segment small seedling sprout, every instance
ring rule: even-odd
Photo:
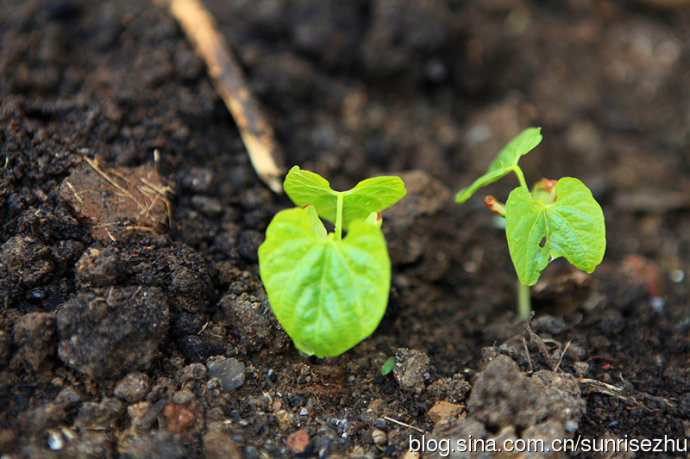
[[[529,287],[537,282],[541,273],[551,261],[562,256],[578,269],[591,273],[603,260],[606,244],[604,213],[591,192],[580,180],[567,176],[556,181],[543,179],[536,183],[530,193],[523,173],[518,164],[519,159],[537,146],[542,141],[541,128],[532,127],[525,130],[507,144],[490,164],[486,173],[473,182],[470,186],[459,191],[456,196],[456,202],[461,203],[467,200],[480,188],[496,181],[513,171],[516,175],[520,185],[511,192],[505,204],[501,203],[492,196],[485,197],[485,205],[492,211],[506,218],[506,234],[510,255],[518,276],[518,310],[521,317],[527,319],[531,312]]]
[[[289,172],[284,182],[284,191],[298,207],[281,211],[273,218],[266,231],[266,239],[259,249],[260,275],[266,289],[270,304],[277,318],[298,349],[306,354],[324,357],[340,355],[373,333],[383,316],[387,305],[390,287],[391,267],[385,240],[381,230],[381,211],[394,204],[407,193],[400,177],[379,177],[363,180],[350,190],[342,192],[332,190],[328,181],[318,175],[295,166]],[[334,224],[334,231],[329,233],[322,223],[321,218]]]
[[[381,371],[382,376],[386,376],[392,372],[394,365],[394,359],[393,357],[389,357],[382,366]]]

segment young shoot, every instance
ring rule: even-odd
[[[266,239],[258,249],[260,276],[264,284],[270,304],[277,318],[298,349],[306,354],[324,357],[340,355],[373,333],[383,316],[387,305],[390,287],[391,267],[385,240],[381,230],[381,211],[399,201],[406,193],[403,181],[398,177],[379,177],[363,180],[350,190],[341,192],[332,190],[328,181],[318,175],[295,166],[289,172],[284,182],[284,191],[298,207],[281,211],[273,218],[266,231]],[[334,232],[328,233],[320,218],[335,224]]]
[[[485,174],[457,193],[456,202],[461,203],[467,200],[480,188],[496,181],[513,171],[516,175],[520,185],[511,192],[504,205],[491,196],[484,198],[487,208],[506,218],[506,234],[509,252],[518,276],[518,311],[521,318],[528,318],[531,312],[529,288],[537,282],[541,273],[552,260],[563,257],[580,270],[590,273],[602,262],[606,245],[605,225],[603,211],[588,188],[578,179],[570,177],[553,180],[543,179],[536,183],[531,192],[527,186],[523,173],[518,164],[519,159],[537,146],[542,141],[541,128],[532,127],[525,130],[507,144],[490,164]]]

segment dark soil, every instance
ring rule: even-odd
[[[409,435],[442,438],[660,438],[688,439],[690,431],[690,181],[690,9],[658,9],[655,2],[587,0],[521,2],[517,1],[275,0],[207,1],[274,127],[289,164],[320,173],[342,190],[375,173],[399,173],[406,179],[409,195],[383,217],[394,264],[389,311],[375,334],[344,355],[320,361],[300,356],[274,319],[258,276],[257,249],[273,213],[290,205],[287,197],[274,195],[256,178],[232,119],[211,85],[204,66],[167,10],[147,1],[3,0],[0,9],[0,449],[11,457],[89,456],[176,457],[405,456]],[[452,202],[453,193],[479,175],[499,148],[525,126],[543,126],[544,143],[523,161],[528,181],[574,175],[589,185],[605,210],[609,242],[603,264],[589,277],[557,260],[533,290],[536,315],[529,330],[515,315],[514,276],[503,234],[478,196],[460,207]],[[514,183],[509,177],[487,190],[503,201]],[[383,377],[381,367],[390,356],[396,358],[393,373]]]

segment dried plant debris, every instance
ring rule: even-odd
[[[133,232],[159,233],[163,228],[170,225],[170,203],[167,197],[172,189],[164,184],[154,165],[149,163],[133,168],[125,167],[111,168],[98,158],[92,159],[85,157],[85,161],[79,166],[62,182],[59,192],[61,199],[70,204],[78,216],[91,224],[93,238],[101,240],[116,241]]]

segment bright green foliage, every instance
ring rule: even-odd
[[[386,360],[381,369],[382,376],[386,376],[392,372],[394,365],[394,359],[395,358],[391,357]]]
[[[536,183],[531,194],[527,187],[522,170],[518,165],[519,159],[537,146],[542,138],[539,128],[528,128],[507,144],[489,166],[486,173],[480,177],[470,186],[459,191],[456,196],[456,202],[461,203],[473,195],[480,187],[490,184],[511,172],[517,175],[521,185],[511,192],[505,206],[489,195],[484,201],[489,209],[506,218],[506,233],[510,254],[521,284],[519,292],[519,312],[525,318],[530,314],[528,286],[534,285],[549,262],[558,257],[564,257],[578,269],[591,273],[603,259],[606,245],[605,226],[603,211],[588,188],[578,179],[566,177],[556,181],[544,179]]]
[[[381,218],[377,212],[399,200],[406,193],[401,179],[397,177],[382,177],[365,180],[348,192],[336,192],[330,189],[328,182],[316,174],[295,167],[289,173],[284,185],[287,193],[299,207],[279,212],[268,226],[265,241],[259,248],[260,275],[264,284],[274,313],[299,350],[308,354],[323,357],[338,355],[353,347],[376,329],[385,311],[389,294],[391,269],[385,240],[381,231]],[[318,217],[334,221],[336,227],[335,233],[328,233]],[[340,238],[340,230],[345,215],[350,215],[346,237]]]
[[[343,198],[343,227],[347,229],[352,221],[366,219],[371,212],[379,212],[391,206],[401,199],[406,193],[404,185],[400,178],[392,176],[371,178],[361,181],[353,188],[347,191],[339,192],[332,190],[328,181],[313,172],[302,170],[295,165],[289,172],[284,183],[285,192],[297,206],[313,205],[316,209],[319,216],[328,221],[335,224],[337,211],[337,197],[340,193]]]
[[[460,190],[455,197],[456,203],[460,203],[464,202],[468,199],[480,188],[490,184],[498,180],[511,172],[517,172],[519,177],[523,177],[518,165],[519,159],[537,146],[542,141],[541,128],[532,127],[524,130],[504,147],[490,164],[486,173],[474,181],[470,186]]]
[[[549,204],[535,197],[522,187],[517,188],[511,192],[506,205],[506,232],[509,250],[521,284],[534,285],[539,278],[540,274],[550,261],[562,256],[577,268],[589,273],[593,272],[597,265],[602,261],[606,247],[604,216],[601,208],[592,195],[591,191],[578,179],[567,177],[559,179],[555,187],[556,201]]]

